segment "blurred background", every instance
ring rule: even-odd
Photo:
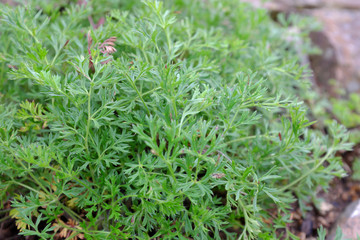
[[[317,32],[313,32],[310,36],[314,44],[322,50],[322,54],[309,56],[310,64],[313,71],[316,84],[321,90],[334,96],[341,94],[338,88],[343,88],[347,93],[360,92],[360,18],[360,0],[273,0],[265,2],[261,0],[240,0],[249,3],[256,7],[263,7],[269,10],[274,18],[280,13],[290,14],[295,13],[312,17],[320,23],[322,29]]]

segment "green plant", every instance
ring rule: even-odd
[[[325,240],[326,235],[326,231],[323,227],[322,225],[317,231],[318,233],[318,240]]]
[[[355,158],[353,164],[352,168],[353,170],[352,178],[355,180],[360,180],[360,160],[359,158]]]
[[[306,67],[300,65],[293,42],[287,40],[288,29],[273,22],[264,10],[255,10],[235,0],[215,1],[146,1],[125,5],[112,1],[108,4],[96,1],[81,5],[71,4],[62,9],[60,5],[35,1],[29,7],[1,7],[0,42],[1,66],[0,145],[1,201],[11,200],[12,206],[11,216],[16,218],[21,234],[37,236],[42,239],[56,238],[95,239],[227,239],[277,238],[283,228],[286,238],[296,238],[285,228],[289,218],[290,203],[298,199],[302,209],[315,193],[315,188],[320,185],[326,189],[333,176],[343,176],[341,162],[335,155],[336,151],[351,148],[344,128],[333,123],[329,129],[329,137],[312,129],[306,115],[307,108],[297,97],[309,93]],[[98,19],[107,15],[104,25],[91,26],[88,19]],[[275,215],[269,212],[276,208]]]
[[[350,140],[355,143],[359,143],[360,141],[359,134],[360,132],[358,128],[360,124],[360,98],[358,94],[354,93],[350,94],[348,99],[331,99],[332,107],[332,111],[333,113],[340,123],[347,127],[351,129],[350,134]]]

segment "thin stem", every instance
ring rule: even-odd
[[[127,77],[126,78],[133,88],[137,93],[138,97],[140,98],[148,113],[150,116],[150,112],[143,98],[142,99],[142,95],[138,90],[135,84],[127,73],[125,73],[123,74]]]
[[[141,48],[141,51],[143,54],[147,63],[149,63],[149,61],[146,53],[144,49],[145,48]]]
[[[0,223],[1,223],[7,220],[8,219],[9,219],[13,216],[7,215],[9,216],[6,216],[0,219]]]
[[[23,169],[29,170],[28,173],[35,183],[37,183],[43,190],[46,194],[51,195],[50,193],[36,177],[32,174],[31,169],[30,169],[24,165],[22,161],[16,157],[17,154],[15,153],[11,147],[7,146],[8,150],[12,153],[16,161],[21,165]],[[12,179],[14,183],[18,183],[13,179]],[[39,193],[39,191],[36,190],[34,191]],[[28,188],[30,188],[29,186]]]
[[[240,197],[238,201],[239,203],[241,209],[242,209],[244,217],[245,222],[243,230],[241,234],[238,239],[240,240],[241,239],[244,237],[246,238],[246,233],[248,230],[248,226],[249,226],[248,222],[249,217],[247,213],[247,211],[242,201],[241,202],[241,198]]]
[[[2,209],[1,211],[0,209],[0,214],[6,213],[11,211],[11,209]]]
[[[93,89],[92,80],[90,83],[90,89],[88,93],[88,107],[87,105],[88,114],[86,130],[85,143],[85,149],[87,154],[89,154],[89,143],[88,145],[90,129],[91,121],[91,97]]]
[[[141,94],[141,96],[142,97],[152,93],[156,91],[157,90],[161,89],[161,87],[156,87],[158,88],[155,88],[146,92]],[[97,109],[92,115],[91,118],[94,118],[98,112],[99,112],[105,108],[106,108],[106,107],[108,103],[107,102],[106,104]],[[127,101],[120,106],[125,106],[127,105],[133,101],[134,101],[138,98],[140,97],[140,96],[136,96],[135,98],[128,101]],[[110,105],[111,103],[111,102],[109,103]]]
[[[0,88],[2,89],[4,88],[2,87],[7,85],[7,81],[8,81],[6,77],[5,79],[5,75],[7,71],[5,69],[5,65],[6,61],[2,61],[0,75],[0,80],[2,80]],[[10,44],[11,41],[5,41],[6,44],[4,48],[6,50],[4,51],[8,51]]]
[[[173,106],[175,117],[176,120],[178,115],[176,104],[176,98],[174,93],[172,99]]]
[[[13,179],[11,182],[18,185],[28,189],[39,194],[40,192],[37,190],[29,186],[16,181]]]
[[[32,37],[33,37],[36,42],[36,43],[40,43],[38,39],[36,37],[26,25],[24,25],[24,27],[26,30],[31,36]]]
[[[221,155],[225,158],[231,163],[232,163],[232,161],[227,155],[222,152],[218,150],[216,150],[217,153]]]
[[[38,184],[38,186],[40,186],[47,195],[52,195],[40,181],[29,171],[28,173],[30,176],[34,181],[34,182]],[[27,169],[22,162],[18,159],[18,161],[22,166],[25,169]]]
[[[55,61],[58,57],[63,49],[64,49],[67,44],[68,44],[69,40],[63,45],[62,44],[62,48],[61,46],[60,48],[57,52],[52,61],[49,67],[50,68],[54,65]]]
[[[84,222],[86,222],[86,220],[82,218],[82,217],[72,210],[63,204],[59,201],[58,202],[59,204],[64,210],[65,211],[74,219],[80,220]]]
[[[237,116],[238,113],[240,109],[237,109],[237,110],[232,119],[230,123],[228,128],[227,128],[223,134],[224,136],[230,128],[231,128],[232,124]]]
[[[73,228],[68,225],[62,223],[62,221],[56,217],[57,223],[59,225],[63,228],[68,229],[74,232],[89,233],[87,234],[96,233],[102,233],[102,234],[104,233],[110,235],[110,232],[104,231],[105,230],[97,231],[90,231],[86,232],[86,231],[80,228]]]
[[[305,178],[318,169],[328,158],[333,152],[333,146],[332,146],[324,157],[322,158],[321,159],[317,165],[309,171],[305,173],[300,177],[294,181],[292,182],[280,189],[280,191],[284,191],[288,189],[298,183]]]
[[[167,160],[166,163],[166,164],[169,170],[172,177],[173,178],[175,183],[177,182],[173,169],[171,165]]]
[[[171,46],[170,33],[165,27],[164,30],[166,37],[168,48],[169,55],[171,52]],[[170,60],[172,59],[167,59]]]
[[[171,176],[172,176],[173,179],[175,183],[177,182],[173,169],[169,160],[164,157],[162,153],[158,155],[163,159],[163,160],[166,164]]]
[[[97,194],[92,188],[88,186],[80,180],[71,175],[67,175],[71,178],[71,180],[75,181],[79,184],[86,188],[87,189],[95,195],[97,195]],[[63,173],[65,173],[52,167],[50,167],[48,168],[56,172]]]
[[[227,145],[232,143],[239,142],[246,140],[258,138],[259,137],[270,138],[270,136],[266,135],[254,135],[250,136],[239,138],[229,141],[225,143]]]
[[[58,200],[60,199],[55,198],[50,202],[45,205],[51,204],[53,202],[58,202],[59,205],[70,215],[75,219],[81,219],[82,221],[86,221],[83,218],[73,211],[64,205]],[[30,190],[39,194],[40,194],[40,192],[26,185],[19,182],[12,180],[13,183],[21,186]],[[50,195],[49,192],[48,195]]]

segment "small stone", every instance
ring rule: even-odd
[[[360,37],[360,24],[358,20],[360,16],[360,11],[345,9],[322,8],[308,11],[308,13],[322,23],[323,27],[322,33],[324,40],[320,42],[313,38],[314,42],[324,51],[323,60],[326,61],[330,61],[330,63],[325,69],[324,65],[318,66],[318,69],[314,69],[317,80],[320,85],[326,85],[326,80],[329,81],[329,77],[337,80],[338,84],[350,92],[356,92],[360,90],[360,69],[358,68],[360,61],[360,45],[358,40]],[[331,75],[321,74],[321,72],[330,70],[331,69]],[[329,56],[327,55],[329,50]]]
[[[333,209],[333,205],[330,203],[323,201],[322,201],[320,205],[319,210],[322,216],[323,215],[324,215]]]
[[[338,219],[336,223],[333,227],[329,234],[327,239],[330,240],[334,240],[337,227],[340,227],[342,231],[343,235],[343,239],[357,239],[357,236],[360,236],[360,200],[357,200],[349,205],[341,215]]]
[[[300,236],[300,240],[306,240],[306,233],[302,232],[301,231],[299,238]]]
[[[310,236],[312,232],[313,228],[313,217],[309,214],[307,214],[307,215],[303,222],[301,226],[301,232],[305,233],[307,235],[305,236]]]
[[[343,192],[341,195],[342,200],[345,201],[345,202],[350,200],[350,193],[348,192]]]

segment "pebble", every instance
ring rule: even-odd
[[[343,235],[343,239],[357,239],[357,235],[358,236],[360,237],[360,200],[358,200],[351,203],[340,216],[337,220],[335,225],[333,226],[331,231],[327,238],[327,240],[334,240],[337,227],[340,227],[342,231]]]

